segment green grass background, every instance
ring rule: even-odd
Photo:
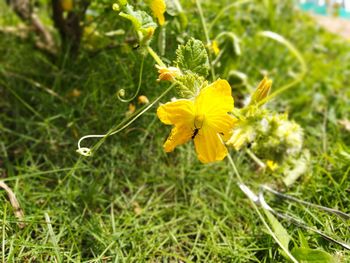
[[[55,63],[34,48],[31,41],[22,41],[7,35],[0,36],[0,177],[14,190],[25,214],[26,228],[20,229],[4,190],[0,192],[0,258],[5,262],[102,262],[285,262],[275,242],[266,232],[250,203],[236,185],[236,181],[227,161],[203,166],[197,159],[191,143],[180,147],[170,154],[163,153],[162,145],[170,130],[156,119],[155,107],[118,135],[108,138],[99,150],[90,158],[81,157],[75,152],[78,139],[83,135],[104,133],[124,119],[129,105],[117,100],[116,93],[121,88],[126,89],[128,97],[136,88],[140,65],[140,55],[136,50],[121,48],[108,49],[95,53],[83,50],[77,59],[71,60],[64,55]],[[269,108],[278,112],[286,112],[303,127],[305,139],[304,147],[310,150],[311,158],[307,172],[287,192],[302,199],[350,212],[349,148],[350,140],[349,132],[338,121],[350,118],[350,43],[319,28],[309,17],[295,9],[292,1],[271,1],[252,1],[230,10],[216,23],[210,35],[212,39],[222,31],[232,31],[240,38],[241,56],[233,56],[221,67],[217,69],[217,75],[234,83],[229,77],[230,70],[237,70],[246,74],[250,84],[255,86],[266,71],[274,81],[273,88],[277,88],[291,80],[299,65],[285,47],[256,35],[261,30],[274,31],[292,42],[302,54],[309,68],[303,81],[271,102]],[[172,60],[176,46],[190,35],[204,41],[196,5],[188,0],[184,5],[190,26],[182,33],[172,27],[168,32],[165,57]],[[349,241],[349,223],[314,211],[295,209],[294,214],[329,233]],[[254,187],[261,183],[274,183],[281,179],[281,174],[258,172],[252,160],[242,152],[231,151],[232,156],[244,180]],[[141,92],[151,100],[156,98],[168,85],[156,82],[157,76],[152,58],[148,56],[145,63]],[[323,249],[336,256],[339,262],[350,262],[350,253],[310,232],[303,231],[311,247]],[[209,23],[220,10],[232,2],[222,0],[203,2],[204,16]],[[127,25],[113,13],[101,19],[99,27],[117,28]],[[17,23],[14,15],[0,3],[2,25]],[[241,97],[250,91],[233,84],[233,93],[238,105]],[[298,246],[297,227],[284,223],[288,231]],[[74,88],[81,91],[81,97],[68,96]],[[162,99],[163,103],[177,94],[173,93]],[[96,142],[92,139],[82,143],[89,146]],[[155,40],[152,44],[157,51],[157,44]],[[59,97],[49,94],[53,90]],[[52,229],[47,223],[49,217]]]

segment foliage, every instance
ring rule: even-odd
[[[53,60],[37,50],[31,43],[15,36],[1,33],[0,44],[0,176],[15,192],[25,213],[26,228],[21,229],[4,192],[0,192],[1,241],[0,256],[5,262],[20,261],[53,261],[60,256],[65,262],[98,261],[141,262],[146,261],[221,262],[284,262],[285,259],[270,236],[263,231],[263,226],[245,197],[236,186],[230,170],[225,162],[202,166],[197,160],[193,148],[189,143],[168,155],[161,149],[168,131],[156,118],[155,110],[148,112],[117,136],[108,138],[92,158],[80,158],[74,151],[78,138],[92,132],[103,133],[124,119],[129,105],[118,101],[116,93],[122,87],[127,95],[137,88],[142,56],[135,47],[135,30],[131,23],[111,10],[112,1],[92,1],[91,11],[98,11],[87,23],[96,25],[91,32],[98,33],[92,44],[89,37],[83,38],[83,47],[90,46],[89,50],[83,49],[75,60],[67,59],[66,53],[58,60]],[[213,40],[224,31],[234,32],[239,41],[234,42],[241,52],[240,56],[232,56],[233,44],[230,39],[218,38],[219,54],[209,53],[217,77],[228,79],[231,85],[236,108],[243,108],[246,97],[266,74],[274,80],[271,92],[293,80],[300,67],[287,48],[257,34],[264,29],[276,32],[292,42],[300,51],[307,64],[308,72],[303,81],[268,103],[265,110],[285,113],[301,126],[304,132],[304,147],[309,149],[311,158],[306,172],[285,190],[308,201],[349,212],[349,174],[350,141],[347,128],[339,122],[349,119],[349,51],[349,43],[317,27],[311,19],[293,8],[289,1],[241,1],[225,11],[211,24],[221,11],[231,5],[231,1],[202,1],[205,19],[209,25],[209,39]],[[151,45],[155,51],[165,44],[164,54],[167,64],[176,59],[174,53],[178,45],[184,46],[191,36],[207,44],[195,5],[190,1],[182,1],[182,10],[186,10],[187,27],[183,25],[183,17],[176,13],[166,13],[165,32],[160,46],[158,40],[164,29],[156,28]],[[303,207],[290,206],[270,197],[268,202],[282,210],[286,209],[309,224],[318,226],[333,236],[349,237],[349,222]],[[277,185],[284,180],[282,173],[262,170],[246,154],[231,152],[244,180],[253,184],[268,183]],[[347,262],[350,256],[348,252],[310,232],[304,231],[311,253],[330,254],[340,262]],[[141,94],[153,100],[167,87],[164,82],[157,83],[153,59],[147,55],[142,75]],[[20,21],[0,2],[0,26],[17,25]],[[290,247],[306,249],[296,232],[296,227],[282,222],[291,237]],[[135,2],[139,10],[148,10],[142,2]],[[41,16],[48,18],[49,14],[42,8]],[[134,100],[136,111],[144,109]],[[169,99],[176,93],[165,95],[162,101]]]
[[[175,65],[180,68],[183,72],[189,71],[205,77],[208,75],[209,66],[208,63],[208,56],[204,46],[202,42],[198,40],[192,38],[184,45],[179,46],[177,50],[176,49],[176,53],[177,59],[176,57]]]

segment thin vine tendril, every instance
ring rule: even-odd
[[[125,95],[125,91],[124,89],[120,89],[117,94],[117,98],[121,101],[127,103],[135,99],[136,97],[139,93],[141,86],[142,82],[142,78],[144,65],[145,56],[143,56],[142,59],[140,68],[139,77],[138,85],[135,94],[133,96],[127,99],[123,98]]]
[[[115,128],[111,129],[108,133],[99,135],[87,135],[80,138],[78,142],[78,147],[77,152],[85,156],[90,156],[93,152],[93,151],[97,150],[102,143],[110,136],[114,135],[120,132],[126,128],[130,125],[137,119],[146,112],[153,106],[171,90],[176,84],[174,84],[174,83],[152,102],[144,107],[124,121],[118,124]],[[86,147],[81,147],[81,142],[86,139],[88,139],[89,138],[100,138],[102,139],[91,148],[93,149]]]

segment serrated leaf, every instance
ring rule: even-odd
[[[196,74],[192,73],[193,74],[189,74],[178,76],[176,79],[177,85],[178,83],[177,89],[181,97],[186,98],[190,98],[196,96],[203,87],[207,86],[207,83],[204,78]]]
[[[140,10],[134,10],[133,6],[132,6],[128,4],[123,8],[123,12],[120,12],[119,15],[131,21],[136,31],[140,31],[146,33],[149,28],[151,28],[155,29],[158,25],[153,21],[152,17],[145,12]]]
[[[197,74],[205,77],[208,75],[209,65],[208,55],[204,45],[201,41],[192,38],[184,45],[180,45],[176,51],[177,57],[175,63],[184,73],[190,71]]]
[[[307,248],[294,248],[292,251],[292,255],[301,263],[335,263],[335,260],[333,256],[326,252],[325,251]]]

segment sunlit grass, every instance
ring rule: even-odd
[[[226,161],[209,165],[201,165],[195,156],[192,144],[184,145],[169,155],[163,152],[162,145],[169,131],[157,120],[154,109],[150,111],[120,134],[109,138],[91,158],[80,157],[75,151],[79,137],[92,133],[103,134],[124,118],[129,105],[118,101],[116,93],[121,87],[131,94],[137,85],[141,56],[134,50],[111,49],[92,54],[83,51],[77,61],[51,61],[29,44],[8,36],[0,37],[0,161],[1,177],[15,192],[25,214],[26,228],[20,229],[4,191],[0,192],[1,243],[0,256],[3,262],[47,262],[61,259],[65,262],[155,262],[159,261],[210,262],[280,262],[284,260],[272,238],[266,233],[249,202],[236,186],[234,176]],[[257,31],[268,30],[281,34],[298,48],[307,63],[308,72],[302,83],[283,94],[268,105],[276,111],[286,112],[305,129],[305,147],[310,150],[312,158],[307,173],[288,191],[302,199],[349,212],[349,155],[350,135],[338,121],[349,118],[350,43],[318,29],[308,17],[296,12],[290,12],[290,3],[267,6],[259,2],[235,8],[221,17],[213,28],[211,39],[224,30],[234,31],[241,39],[242,56],[233,56],[225,66],[216,69],[216,75],[227,79],[233,84],[235,80],[228,75],[232,69],[246,73],[250,85],[255,86],[266,71],[274,81],[273,88],[280,87],[298,71],[298,64],[285,48],[272,41],[257,36]],[[258,172],[252,160],[243,153],[231,153],[245,181],[255,185],[259,183],[274,183],[281,179],[281,175]],[[313,216],[296,209],[296,215],[346,240],[349,236],[349,223],[319,214]],[[156,82],[157,75],[151,58],[147,56],[141,92],[152,100],[167,87]],[[332,254],[342,255],[344,262],[350,259],[349,253],[311,233],[304,232],[312,248],[320,247]],[[192,12],[197,7],[189,2],[190,35],[203,40],[200,22],[196,14]],[[204,16],[210,21],[222,7],[218,4],[210,3],[203,6]],[[171,58],[177,45],[175,38],[185,38],[173,32],[168,35],[167,52]],[[237,107],[247,91],[233,85],[233,92]],[[291,235],[296,236],[297,227],[285,224]],[[74,89],[81,91],[81,96],[71,96]],[[321,223],[313,220],[318,216]]]

